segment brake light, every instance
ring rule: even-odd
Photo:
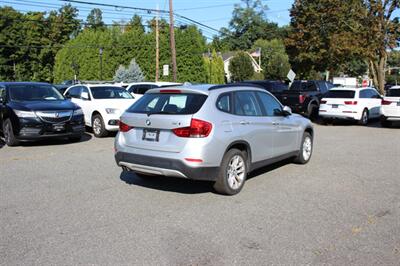
[[[202,138],[207,137],[210,133],[212,129],[212,124],[208,122],[197,119],[193,119],[192,118],[190,127],[178,128],[172,130],[175,135],[179,137],[192,138]]]
[[[306,96],[304,95],[299,95],[299,102],[300,104],[304,103]]]
[[[189,162],[201,163],[204,161],[201,159],[197,159],[189,158],[185,158],[185,160]]]
[[[382,99],[381,102],[382,105],[389,105],[393,102],[391,101],[390,101]]]
[[[321,99],[320,104],[326,104],[328,102],[326,100],[322,100]]]
[[[126,124],[120,121],[119,124],[119,131],[122,132],[127,132],[133,128],[133,127]]]
[[[160,93],[166,93],[173,94],[177,94],[181,93],[181,90],[174,90],[170,89],[166,89],[164,90],[160,90]]]
[[[344,104],[347,105],[357,105],[357,101],[345,101]]]

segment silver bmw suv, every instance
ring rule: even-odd
[[[132,171],[141,177],[159,175],[201,180],[215,181],[214,187],[219,193],[231,195],[238,193],[242,188],[249,172],[260,167],[288,158],[294,158],[295,163],[306,164],[312,156],[314,131],[310,121],[297,114],[292,114],[290,108],[282,106],[278,100],[270,93],[253,85],[228,84],[215,86],[211,85],[184,86],[180,87],[152,89],[136,102],[121,116],[118,133],[115,140],[115,158],[117,163],[125,171]]]

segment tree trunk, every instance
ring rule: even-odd
[[[373,80],[375,86],[382,95],[384,94],[385,78],[385,69],[387,57],[387,55],[385,51],[384,54],[380,56],[379,55],[375,58],[369,60],[369,64]]]

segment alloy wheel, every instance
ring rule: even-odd
[[[241,187],[242,183],[244,182],[245,174],[245,163],[243,158],[239,155],[235,155],[229,162],[227,169],[227,173],[228,183],[231,188],[235,190]]]
[[[96,117],[93,122],[93,130],[96,135],[99,135],[101,132],[102,124],[100,118]]]
[[[303,144],[303,157],[305,161],[308,161],[311,156],[312,148],[312,141],[310,137],[308,136],[306,137],[305,138]]]

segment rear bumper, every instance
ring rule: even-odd
[[[319,115],[319,116],[323,118],[334,119],[352,120],[360,120],[360,118],[358,113],[337,113],[321,112],[320,110]]]
[[[386,121],[386,120],[389,121],[400,121],[400,114],[399,116],[395,116],[387,115],[389,116],[383,115],[381,115],[381,120]]]
[[[219,168],[217,167],[195,167],[189,166],[179,160],[175,159],[164,158],[134,154],[122,152],[117,152],[115,155],[115,159],[118,166],[126,167],[133,171],[148,174],[161,175],[173,177],[177,177],[190,179],[199,180],[215,181],[218,174]]]

